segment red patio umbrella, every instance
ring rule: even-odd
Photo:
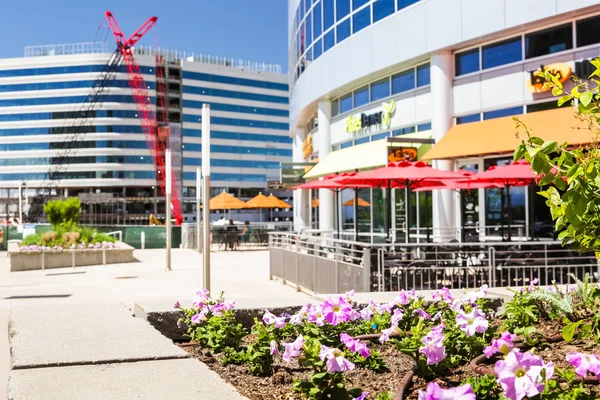
[[[508,209],[508,241],[511,241],[511,224],[512,220],[511,201],[511,197],[509,189],[512,186],[528,186],[534,183],[537,177],[533,171],[530,164],[524,160],[520,160],[504,166],[493,166],[485,171],[470,177],[469,181],[476,184],[489,185],[484,187],[492,188],[501,185],[506,189]],[[464,180],[460,182],[466,182]]]
[[[440,184],[434,181],[435,185],[427,186],[423,185],[420,187],[412,190],[416,192],[423,192],[435,190],[467,190],[485,188],[502,188],[505,186],[500,183],[480,182],[476,182],[471,179],[475,174],[475,172],[465,170],[461,170],[452,173],[456,175],[456,180],[445,180]]]
[[[457,176],[451,172],[435,169],[425,162],[419,161],[415,162],[405,161],[390,163],[385,167],[359,173],[339,180],[342,184],[360,184],[375,187],[381,187],[388,190],[388,197],[386,227],[387,237],[389,240],[389,233],[391,225],[391,201],[390,190],[393,188],[408,188],[409,190],[423,186],[428,186],[443,185],[442,181],[449,180],[456,180]],[[407,221],[410,221],[410,202],[407,202]],[[410,230],[407,228],[407,240],[410,240]]]

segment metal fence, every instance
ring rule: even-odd
[[[510,287],[526,285],[536,277],[541,285],[574,283],[571,274],[582,280],[589,273],[593,280],[600,280],[600,268],[594,253],[581,253],[561,246],[559,242],[550,241],[524,242],[441,243],[399,244],[369,244],[325,237],[309,237],[294,233],[278,233],[270,234],[270,275],[317,293],[337,293],[352,289],[363,292],[378,291],[395,291],[402,289],[432,290],[446,287],[454,289],[473,288],[486,284],[492,287]]]

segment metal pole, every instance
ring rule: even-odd
[[[19,220],[19,224],[22,225],[23,224],[22,211],[22,188],[23,182],[21,182],[19,183],[18,192],[18,204]]]
[[[207,290],[211,291],[210,264],[210,204],[208,200],[210,196],[210,104],[203,104],[202,113],[202,164],[203,186],[203,190],[205,202],[203,209],[203,246],[204,250],[203,255],[203,268],[204,286]]]
[[[106,248],[107,247],[103,246],[103,266],[106,267]]]
[[[197,223],[196,226],[196,235],[197,249],[200,254],[203,250],[202,245],[202,237],[201,233],[202,229],[201,209],[202,197],[202,176],[201,167],[197,167],[196,172],[196,200],[197,204],[196,211],[197,209],[196,216]]]
[[[145,248],[145,232],[142,231],[141,234],[141,249],[144,250]]]
[[[166,271],[172,271],[171,264],[171,207],[172,182],[171,175],[172,162],[171,157],[171,151],[168,147],[165,152],[166,154],[166,173],[165,171],[166,179],[166,201],[165,206],[166,224]]]
[[[359,189],[355,188],[354,191],[354,222],[353,226],[354,230],[354,241],[357,242],[358,240],[358,193]],[[364,291],[368,291],[370,290],[366,290]]]
[[[71,245],[72,253],[72,267],[74,270],[75,266],[75,244],[73,244]]]
[[[41,263],[42,271],[46,270],[45,269],[45,248],[46,247],[42,246],[42,250],[41,257],[42,255]]]

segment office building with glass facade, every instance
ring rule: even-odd
[[[315,162],[316,166],[305,176],[315,178],[333,173],[367,169],[409,157],[428,161],[438,168],[454,171],[461,169],[479,171],[508,162],[517,143],[512,116],[518,116],[533,129],[538,121],[553,121],[547,131],[536,134],[562,138],[575,145],[587,140],[573,135],[571,109],[558,109],[556,100],[534,73],[544,67],[560,74],[568,90],[572,84],[568,79],[572,74],[586,78],[591,73],[589,60],[600,55],[600,35],[595,28],[600,22],[600,1],[586,0],[488,0],[288,0],[289,52],[291,83],[290,116],[290,134],[294,139],[293,162]],[[433,225],[435,235],[453,237],[457,226],[488,227],[488,235],[501,223],[506,201],[500,189],[479,189],[467,194],[437,190],[430,193],[411,193],[411,221],[405,221],[406,192],[392,191],[393,206],[391,214],[393,232]],[[365,188],[358,193],[371,207],[360,207],[355,217],[353,208],[342,206],[354,195],[352,190],[343,190],[336,208],[332,191],[295,191],[295,224],[307,226],[318,221],[319,229],[330,230],[339,223],[351,230],[353,218],[358,218],[360,231],[383,234],[387,208],[377,206],[385,201],[385,190]],[[511,188],[513,222],[524,230],[538,230],[540,234],[551,232],[550,219],[541,197],[534,194],[533,188]],[[313,211],[310,196],[319,197],[319,211]]]
[[[58,196],[79,196],[84,204],[83,217],[85,221],[100,223],[147,223],[149,213],[164,215],[164,198],[157,188],[155,171],[128,82],[128,76],[124,65],[119,67],[107,90],[100,96],[91,118],[81,121],[81,111],[90,106],[85,97],[95,91],[94,85],[112,54],[107,43],[30,47],[23,58],[0,59],[0,203],[0,219],[17,216],[17,194],[20,184],[27,204],[40,186],[46,185],[49,171],[67,147],[72,147],[52,191]],[[201,165],[201,109],[203,103],[210,103],[212,128],[211,145],[213,195],[225,190],[246,200],[261,192],[268,192],[268,180],[279,181],[280,162],[292,161],[292,140],[289,136],[289,100],[288,79],[279,66],[170,50],[160,52],[140,47],[134,50],[146,84],[154,112],[170,125],[174,168],[179,178],[179,187],[185,221],[195,221],[195,205],[196,167]],[[259,220],[257,213],[231,215],[236,219]],[[165,95],[166,105],[157,107],[157,90]],[[276,212],[272,218],[282,220],[290,217],[292,213]],[[162,58],[157,68],[157,55]]]

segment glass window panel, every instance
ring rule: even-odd
[[[340,99],[340,113],[344,113],[349,111],[353,108],[352,101],[352,94],[348,94]]]
[[[572,24],[568,24],[529,34],[525,36],[525,48],[526,58],[532,58],[571,49],[573,44],[572,31]]]
[[[370,7],[366,7],[353,15],[353,33],[356,33],[370,25],[371,12]]]
[[[306,0],[301,0],[300,7],[300,20],[304,19],[305,13],[305,4]]]
[[[314,57],[314,61],[315,60],[320,57],[320,56],[322,53],[322,43],[321,38],[314,43],[313,53]]]
[[[373,12],[373,22],[376,22],[390,15],[395,12],[395,0],[377,0],[372,4]]]
[[[312,54],[313,54],[313,50],[312,47],[308,49],[306,53],[306,60],[309,61],[313,61]]]
[[[350,20],[349,18],[344,21],[338,24],[336,28],[337,38],[337,43],[341,42],[350,36],[351,32],[351,27]]]
[[[334,0],[323,0],[323,31],[325,31],[331,27],[334,23],[335,16],[334,13]]]
[[[481,120],[481,116],[478,112],[478,114],[467,115],[465,116],[457,117],[457,121],[456,124],[462,124],[467,123],[480,121]]]
[[[411,69],[392,76],[392,94],[401,93],[415,88],[415,73],[414,69]]]
[[[357,145],[365,143],[368,143],[370,141],[370,137],[369,136],[365,136],[355,140],[354,144]]]
[[[374,141],[384,139],[390,136],[390,132],[386,132],[382,133],[376,134],[372,136],[372,141]]]
[[[336,21],[340,21],[350,13],[350,0],[336,0]]]
[[[430,121],[429,123],[426,123],[417,125],[417,131],[422,132],[420,131],[424,131],[431,130],[432,129],[432,125]]]
[[[312,41],[312,13],[307,14],[306,25],[306,46],[308,47],[311,45]]]
[[[369,93],[368,86],[359,89],[354,92],[354,108],[359,107],[368,103],[369,103]]]
[[[313,38],[316,39],[321,35],[322,31],[322,6],[321,2],[319,2],[314,6],[313,11]],[[317,58],[316,55],[315,58]]]
[[[421,65],[417,67],[417,87],[425,86],[430,84],[430,65],[428,62],[427,64]]]
[[[544,111],[558,108],[558,104],[557,101],[553,100],[554,101],[540,103],[532,104],[526,106],[527,112],[528,113],[536,112],[540,111]],[[564,104],[567,106],[571,104],[568,102]]]
[[[415,131],[415,126],[411,126],[409,127],[393,130],[392,135],[393,136],[397,136],[407,134],[416,132]]]
[[[300,31],[300,54],[304,54],[305,51],[307,47],[305,32],[305,24],[304,22],[301,26]]]
[[[600,43],[600,29],[597,28],[600,26],[600,16],[596,16],[588,19],[582,20],[576,22],[577,38],[577,47],[580,47],[598,43]]]
[[[341,144],[340,147],[342,149],[348,148],[353,146],[353,142],[351,140],[350,142],[346,142]]]
[[[324,51],[326,51],[333,47],[335,44],[335,29],[333,29],[324,35]]]
[[[418,2],[420,0],[398,0],[398,10],[400,10]]]
[[[378,82],[371,84],[371,101],[376,101],[390,96],[390,82],[388,77]]]
[[[485,112],[483,114],[483,119],[485,120],[503,117],[522,114],[523,112],[523,107],[521,106],[515,106],[517,107],[512,107],[504,109]]]
[[[353,10],[356,10],[368,2],[370,0],[352,0],[352,6]]]
[[[334,99],[332,103],[332,115],[335,116],[339,114],[339,99]]]
[[[491,68],[502,65],[522,60],[522,41],[520,36],[512,39],[482,47],[482,57],[483,69]]]
[[[479,64],[479,49],[477,48],[465,52],[456,54],[455,57],[455,66],[456,76],[478,71],[480,69]]]
[[[182,75],[184,79],[188,79],[204,81],[224,83],[238,85],[271,89],[282,90],[286,91],[289,89],[288,84],[275,83],[266,81],[233,77],[188,71],[183,71]]]

